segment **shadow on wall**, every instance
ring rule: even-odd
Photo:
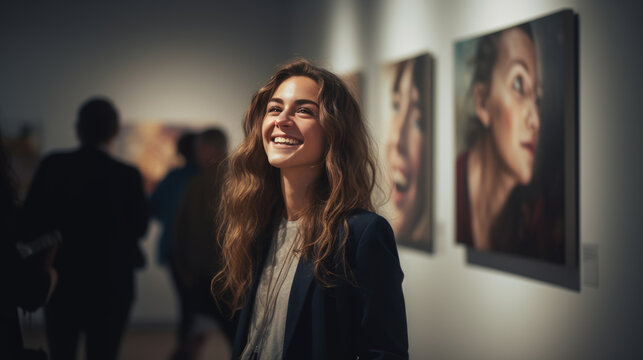
[[[517,257],[511,254],[477,251],[471,248],[467,248],[466,257],[466,262],[469,264],[487,267],[497,270],[507,272],[541,281],[566,288],[580,293],[580,275],[579,268],[568,267],[533,259]]]

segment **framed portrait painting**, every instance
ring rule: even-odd
[[[508,253],[558,264],[573,266],[577,263],[576,206],[576,151],[577,93],[576,18],[572,10],[564,10],[535,20],[464,40],[455,42],[455,109],[457,158],[456,163],[456,242],[476,250]]]
[[[381,71],[383,86],[381,90],[383,99],[382,103],[383,124],[381,144],[387,195],[386,213],[390,221],[399,244],[429,252],[433,251],[433,192],[433,76],[434,60],[430,54],[423,54],[383,66]]]

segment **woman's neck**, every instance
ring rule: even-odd
[[[476,142],[470,151],[467,165],[468,177],[468,187],[470,196],[472,229],[473,241],[476,249],[483,250],[489,250],[491,246],[490,232],[492,224],[500,213],[513,189],[517,183],[515,179],[506,169],[490,136],[485,136]]]
[[[299,218],[304,210],[309,206],[311,199],[310,189],[320,173],[320,168],[308,168],[307,171],[300,171],[300,169],[280,169],[280,178],[282,193],[285,205],[288,220],[295,220]]]

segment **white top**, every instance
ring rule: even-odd
[[[279,225],[279,229],[274,237],[265,262],[256,294],[249,330],[248,341],[241,356],[243,360],[253,359],[253,353],[258,352],[256,359],[264,360],[281,359],[283,355],[284,336],[290,292],[297,267],[299,256],[295,251],[298,234],[297,222],[283,219]]]

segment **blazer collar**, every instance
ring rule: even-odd
[[[314,279],[314,264],[309,260],[302,257],[299,262],[292,285],[289,299],[284,340],[283,354],[285,358],[288,352],[289,346],[293,337],[309,291]],[[338,238],[342,239],[346,230],[341,225],[338,232]]]
[[[269,232],[263,235],[260,240],[265,244],[262,249],[261,259],[259,263],[253,271],[253,281],[249,292],[246,298],[245,304],[240,313],[237,328],[235,335],[233,350],[233,358],[239,358],[245,347],[248,340],[250,322],[252,313],[254,309],[254,302],[261,274],[266,257],[272,241],[272,237]]]

